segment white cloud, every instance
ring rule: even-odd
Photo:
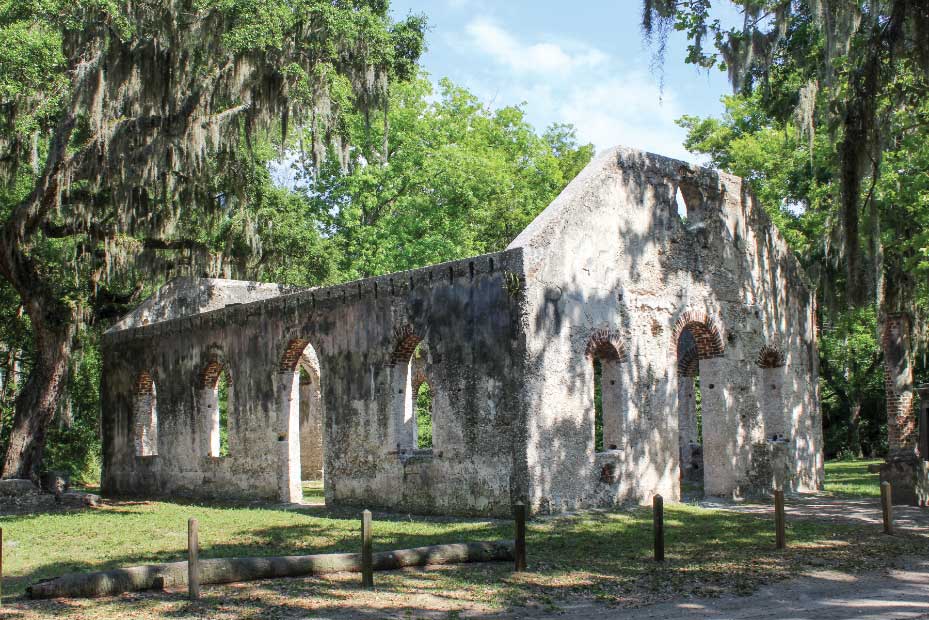
[[[595,48],[582,45],[573,45],[567,50],[563,45],[552,42],[524,43],[494,22],[485,18],[476,18],[469,22],[465,28],[469,42],[474,49],[490,56],[499,64],[504,65],[517,72],[544,73],[553,72],[563,74],[579,68],[596,66],[606,60],[607,56]]]
[[[617,145],[623,145],[683,159],[694,159],[682,145],[686,132],[674,122],[683,114],[677,94],[667,89],[662,93],[653,77],[637,67],[630,67],[594,48],[577,42],[548,40],[541,42],[525,43],[498,24],[485,18],[476,18],[466,25],[463,38],[456,37],[449,42],[461,53],[473,58],[480,55],[490,56],[493,63],[474,66],[474,74],[463,83],[484,100],[496,107],[524,102],[528,119],[540,130],[554,122],[574,124],[581,142],[591,142],[600,150]]]
[[[599,148],[623,145],[683,159],[691,157],[683,146],[685,131],[674,122],[682,113],[673,94],[666,92],[662,95],[658,87],[648,75],[631,72],[618,75],[594,85],[570,88],[560,100],[556,113],[558,117],[567,119],[577,127],[579,138],[594,143]]]

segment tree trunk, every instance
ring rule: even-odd
[[[860,400],[856,399],[851,405],[850,410],[850,415],[848,435],[847,439],[848,443],[848,448],[853,452],[855,456],[860,458],[862,454],[860,435],[860,421],[862,405]]]
[[[37,481],[44,452],[47,430],[54,418],[60,397],[66,385],[76,326],[75,318],[69,308],[56,299],[45,299],[40,295],[24,304],[31,321],[36,349],[33,367],[15,402],[15,411],[2,468],[2,478],[26,478]]]
[[[105,596],[127,592],[188,586],[187,561],[130,567],[100,572],[66,574],[56,578],[37,582],[27,588],[27,595],[32,599]],[[201,584],[221,584],[263,579],[362,571],[361,553],[336,553],[299,556],[221,558],[199,560]],[[373,568],[378,571],[399,569],[406,567],[514,560],[514,542],[510,540],[493,542],[456,543],[374,553]]]
[[[18,293],[24,310],[30,319],[35,345],[35,357],[32,369],[15,402],[15,411],[0,477],[37,479],[44,450],[47,430],[54,417],[60,395],[65,387],[77,321],[73,308],[64,302],[29,252],[34,236],[50,211],[60,204],[60,174],[69,167],[68,145],[75,126],[75,116],[68,114],[62,117],[50,141],[45,168],[30,195],[13,209],[0,231],[0,273]]]

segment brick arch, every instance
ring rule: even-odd
[[[394,335],[395,345],[391,355],[389,365],[394,366],[398,364],[405,364],[409,362],[416,348],[422,340],[415,332],[411,325],[405,324],[395,330]]]
[[[307,345],[309,344],[309,340],[296,338],[289,341],[281,357],[279,367],[279,371],[283,373],[292,372],[296,371]]]
[[[227,376],[227,381],[232,382],[232,378],[224,361],[218,356],[212,356],[209,361],[200,372],[198,376],[198,385],[202,388],[216,388],[221,374],[225,371]]]
[[[682,333],[686,330],[690,332],[696,344],[698,359],[706,359],[722,357],[724,352],[724,341],[721,330],[715,321],[705,311],[692,310],[684,312],[676,322],[672,331],[672,352],[676,358],[678,354],[678,344]]]
[[[682,377],[696,377],[699,373],[699,353],[696,346],[693,346],[679,353],[678,360],[678,375]]]
[[[760,350],[755,364],[761,368],[776,368],[783,367],[786,362],[786,356],[782,349],[777,345],[765,344]]]
[[[585,351],[585,355],[590,358],[616,362],[624,362],[628,360],[628,355],[620,334],[618,331],[606,329],[596,329],[589,339]]]
[[[143,370],[138,375],[134,383],[133,391],[136,396],[145,396],[153,394],[155,389],[153,377],[150,372]]]
[[[133,402],[131,423],[132,429],[132,441],[135,455],[141,457],[156,456],[158,452],[158,418],[156,400],[156,388],[151,372],[144,370],[138,374],[133,386]]]

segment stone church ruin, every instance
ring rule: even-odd
[[[801,266],[740,178],[621,147],[601,154],[502,252],[323,288],[295,289],[264,283],[203,279],[173,280],[105,334],[102,388],[104,449],[103,493],[117,495],[217,497],[299,502],[302,480],[322,478],[326,503],[421,513],[507,515],[518,500],[535,512],[553,512],[681,496],[681,487],[701,483],[708,496],[768,494],[776,485],[792,491],[821,489],[823,477],[814,298]],[[429,385],[431,434],[418,428],[416,410],[418,387]]]

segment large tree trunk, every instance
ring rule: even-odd
[[[15,413],[3,462],[2,473],[3,478],[29,478],[37,481],[44,452],[47,430],[54,418],[62,392],[66,386],[76,326],[76,320],[69,308],[58,300],[44,299],[40,296],[27,302],[25,306],[30,318],[36,347],[33,367],[15,402]]]
[[[30,318],[35,344],[35,355],[32,369],[16,400],[14,418],[0,475],[4,477],[37,478],[44,450],[47,430],[54,416],[60,395],[65,387],[76,325],[74,310],[62,301],[55,288],[46,281],[42,270],[30,254],[33,240],[48,213],[60,203],[60,173],[68,167],[68,147],[75,123],[73,115],[65,115],[59,123],[50,142],[45,168],[29,196],[13,209],[0,231],[0,273],[19,294],[24,309]]]

